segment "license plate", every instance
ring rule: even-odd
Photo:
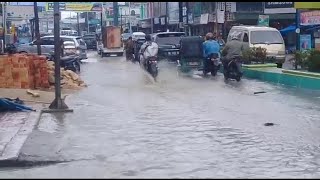
[[[192,65],[199,65],[199,63],[197,62],[190,62],[187,64]]]

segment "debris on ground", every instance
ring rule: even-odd
[[[32,95],[32,97],[40,97],[40,94],[36,92],[29,89],[30,90],[25,91],[28,92],[26,93]]]
[[[80,89],[83,87],[87,87],[83,80],[81,80],[80,76],[74,72],[70,70],[65,70],[62,68],[60,69],[61,79],[61,86],[62,88],[71,89]],[[47,64],[47,66],[49,77],[48,79],[50,84],[53,89],[54,87],[55,79],[54,66],[54,62],[50,62],[50,60]]]

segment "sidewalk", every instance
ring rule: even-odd
[[[13,112],[1,113],[0,118],[0,161],[12,161],[17,160],[21,149],[23,145],[30,133],[31,133],[38,122],[41,112],[41,106],[38,105],[37,107],[34,106],[32,107],[38,110],[35,112]]]
[[[12,112],[0,113],[0,162],[9,161],[15,161],[18,157],[21,149],[28,137],[32,132],[37,125],[41,115],[41,110],[46,107],[48,107],[54,98],[54,92],[37,91],[40,95],[40,97],[35,98],[31,96],[26,93],[26,89],[10,89],[0,88],[0,97],[13,98],[18,98],[24,101],[27,106],[31,107],[37,111],[35,112]]]

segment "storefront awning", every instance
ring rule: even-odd
[[[291,25],[285,28],[280,30],[281,35],[284,36],[291,32],[295,32],[296,28],[297,28],[296,25]],[[320,25],[313,25],[309,26],[300,26],[300,29],[307,31],[311,31],[313,30],[320,29]]]

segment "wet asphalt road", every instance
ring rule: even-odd
[[[138,66],[125,62],[124,58],[112,57],[103,59],[92,57],[82,67],[81,75],[89,87],[67,98],[67,103],[75,112],[71,114],[43,115],[38,127],[27,141],[22,150],[19,161],[50,162],[48,161],[60,162],[42,166],[0,168],[0,178],[104,178],[245,178],[308,178],[320,178],[320,173],[320,93],[300,91],[253,80],[244,79],[239,83],[231,82],[226,85],[221,74],[217,77],[207,79],[176,76],[176,70],[165,64],[160,64],[159,82],[153,83]],[[268,122],[276,123],[274,126],[263,126]],[[254,95],[255,91],[264,91],[267,93]]]

